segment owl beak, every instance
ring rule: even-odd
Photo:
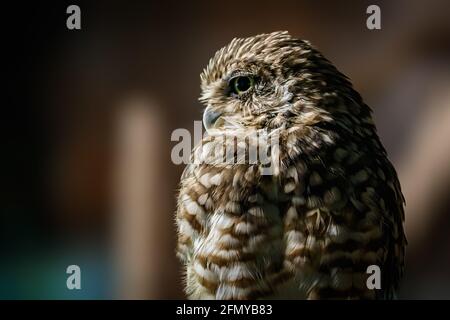
[[[203,117],[203,123],[206,130],[207,131],[208,131],[213,128],[216,122],[219,118],[221,115],[221,113],[219,112],[214,111],[209,107],[207,107],[204,112]]]

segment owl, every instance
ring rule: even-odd
[[[404,255],[406,240],[403,228],[404,216],[404,200],[396,173],[378,137],[370,109],[355,90],[347,77],[341,73],[316,49],[307,41],[294,38],[286,32],[275,32],[247,38],[237,38],[215,54],[201,75],[201,101],[204,105],[203,124],[207,133],[193,150],[191,160],[182,174],[177,204],[176,222],[178,234],[177,252],[184,269],[185,292],[190,299],[394,299],[404,268]],[[380,285],[376,288],[368,286],[369,266],[377,266],[380,272]],[[268,162],[257,161],[248,150],[265,150]]]

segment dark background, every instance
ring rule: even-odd
[[[343,72],[351,78],[356,88],[372,108],[380,136],[399,174],[406,200],[406,230],[409,241],[406,272],[400,298],[450,298],[450,218],[449,214],[450,160],[450,47],[450,6],[447,1],[271,1],[219,2],[87,1],[2,4],[3,102],[2,128],[4,132],[1,173],[0,254],[0,299],[155,298],[183,298],[179,265],[174,255],[175,233],[173,222],[177,185],[183,166],[171,163],[170,152],[175,143],[170,140],[171,132],[179,127],[193,131],[193,120],[201,120],[202,106],[198,103],[200,73],[213,53],[233,38],[286,29],[294,36],[310,40]],[[69,291],[66,287],[66,266],[78,264],[82,271],[82,291]],[[366,27],[366,7],[377,3],[381,8],[382,30],[369,31]],[[82,30],[66,29],[66,7],[74,3],[81,7]]]

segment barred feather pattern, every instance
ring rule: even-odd
[[[201,76],[202,92],[200,99],[209,108],[221,113],[221,122],[192,151],[199,162],[188,164],[181,179],[176,220],[178,235],[177,253],[184,266],[186,295],[191,299],[394,299],[404,268],[404,255],[406,239],[403,229],[404,201],[397,176],[377,135],[370,108],[364,103],[347,78],[306,41],[294,39],[286,32],[276,32],[243,39],[236,39],[216,53]],[[262,166],[244,161],[234,164],[208,162],[217,146],[225,146],[236,134],[244,138],[249,131],[265,129],[267,133],[277,131],[280,139],[278,148],[269,153],[281,161],[272,175],[262,175]],[[226,94],[228,81],[235,74],[251,74],[258,80],[251,92],[243,97],[232,97]],[[381,268],[381,290],[371,290],[366,287],[367,269],[372,264]],[[249,148],[253,141],[247,138],[245,148]]]

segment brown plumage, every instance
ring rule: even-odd
[[[286,32],[276,32],[243,39],[235,39],[227,46],[217,52],[201,75],[202,101],[206,107],[203,120],[209,134],[193,151],[196,160],[187,166],[181,180],[176,219],[178,230],[178,255],[185,266],[186,292],[191,299],[314,298],[393,298],[403,272],[404,250],[406,241],[403,229],[404,201],[396,174],[376,133],[370,110],[348,80],[308,42],[293,38]],[[238,156],[238,149],[248,150],[256,141],[251,134],[255,132],[266,137],[275,136],[280,140],[276,146],[269,145],[272,174],[263,174],[263,165]],[[378,265],[381,270],[381,290],[369,290],[366,285],[368,265]],[[236,163],[224,163],[218,150],[224,146],[235,147],[231,154]]]

